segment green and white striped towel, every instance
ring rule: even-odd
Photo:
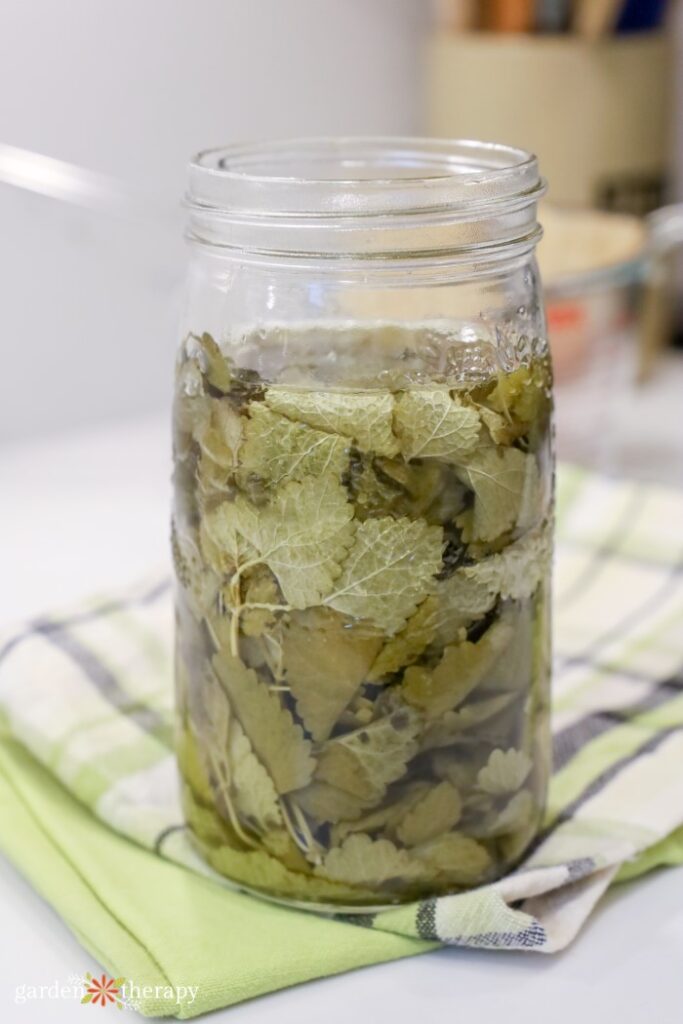
[[[613,879],[683,857],[683,492],[610,480],[565,467],[559,475],[555,585],[555,669],[553,691],[554,773],[544,831],[538,844],[520,868],[501,881],[468,893],[429,900],[354,919],[360,924],[409,936],[474,947],[555,951],[567,946]],[[183,825],[173,752],[172,601],[170,580],[160,576],[124,594],[97,600],[66,613],[37,619],[0,642],[0,712],[11,733],[77,797],[111,827],[160,854],[222,882],[197,858]]]

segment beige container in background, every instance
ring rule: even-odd
[[[571,35],[544,36],[438,32],[429,46],[428,131],[437,136],[486,139],[513,144],[535,152],[550,186],[551,202],[643,213],[661,205],[669,149],[670,121],[670,42],[663,34],[652,34],[591,42]]]

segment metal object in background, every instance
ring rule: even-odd
[[[83,167],[3,144],[0,148],[0,220],[3,226],[0,259],[3,277],[3,301],[0,310],[0,332],[11,355],[10,368],[0,383],[0,442],[86,424],[116,416],[139,416],[166,407],[170,398],[170,377],[160,371],[179,318],[183,260],[181,204],[169,203],[136,187]]]
[[[163,209],[154,197],[134,190],[117,179],[74,164],[16,147],[0,143],[0,184],[8,185],[84,208],[130,218],[158,219]]]

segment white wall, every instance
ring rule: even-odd
[[[163,408],[170,391],[179,285],[183,274],[182,219],[177,203],[184,187],[186,159],[199,148],[240,139],[313,133],[410,133],[420,128],[419,45],[429,6],[421,0],[58,0],[3,0],[0,10],[0,141],[111,174],[156,199],[161,219],[144,223],[114,219],[0,185],[0,439],[60,429],[93,421]]]

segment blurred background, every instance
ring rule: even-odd
[[[558,381],[559,454],[600,469],[683,483],[683,363],[674,343],[678,332],[676,250],[683,237],[683,216],[676,208],[652,214],[683,195],[683,16],[674,0],[438,0],[87,0],[4,0],[0,13],[0,248],[0,335],[5,371],[0,378],[0,445],[18,444],[164,413],[168,405],[184,268],[182,195],[188,158],[198,149],[237,140],[315,134],[423,134],[484,137],[536,150],[550,185],[541,253]]]

